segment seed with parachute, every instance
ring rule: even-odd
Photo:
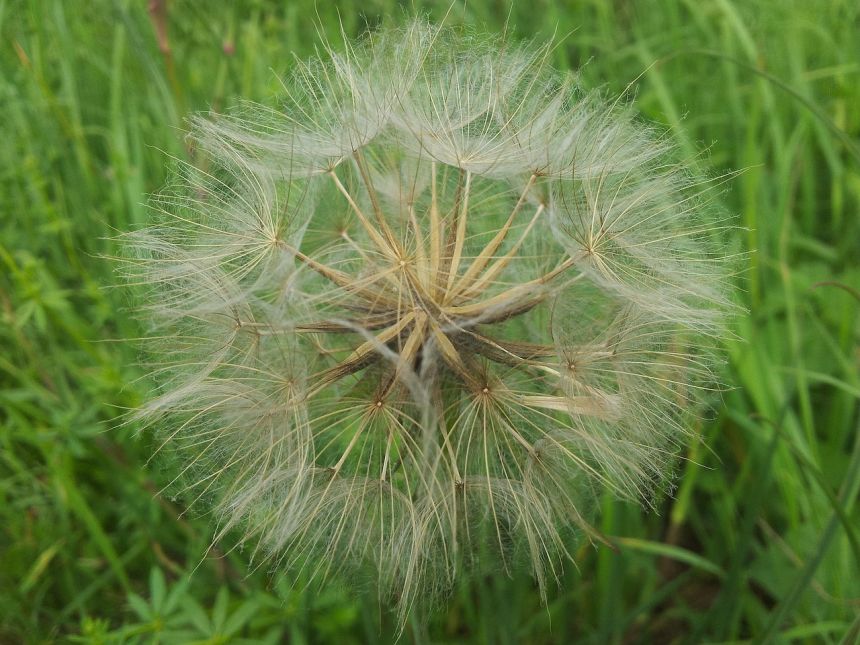
[[[218,538],[236,529],[255,544],[254,557],[316,572],[320,579],[344,567],[369,567],[404,615],[415,602],[450,587],[465,562],[491,555],[507,566],[525,560],[541,586],[558,576],[575,532],[596,535],[587,523],[592,499],[603,491],[646,502],[670,483],[676,449],[692,439],[685,416],[710,380],[709,339],[721,334],[730,301],[729,260],[718,241],[727,222],[714,217],[707,185],[677,165],[666,139],[633,117],[628,108],[586,91],[547,64],[548,47],[522,47],[416,21],[403,28],[380,30],[351,45],[295,67],[277,110],[249,104],[230,114],[194,119],[192,137],[207,158],[201,167],[182,167],[176,184],[152,199],[156,223],[127,237],[129,273],[150,291],[144,310],[153,327],[151,347],[158,390],[139,412],[186,461],[176,480],[193,502],[206,498],[220,517]]]

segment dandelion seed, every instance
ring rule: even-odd
[[[543,589],[569,555],[566,530],[593,532],[586,522],[591,498],[602,489],[645,502],[670,481],[675,449],[690,439],[683,415],[710,377],[702,340],[720,331],[729,302],[727,259],[713,239],[724,223],[712,219],[699,183],[670,161],[671,147],[623,109],[583,90],[547,65],[548,50],[515,47],[416,22],[402,29],[376,32],[359,44],[297,66],[279,111],[249,105],[240,115],[195,120],[194,137],[209,156],[208,171],[186,167],[183,185],[152,200],[160,220],[150,229],[128,236],[133,276],[150,287],[159,390],[139,416],[164,428],[163,442],[184,452],[187,495],[215,500],[221,535],[239,527],[257,545],[254,557],[329,575],[345,566],[371,566],[404,615],[417,600],[449,587],[470,557],[490,549],[507,567],[523,556]]]

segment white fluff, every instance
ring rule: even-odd
[[[670,483],[676,448],[691,439],[683,415],[710,377],[703,341],[721,331],[729,300],[727,258],[714,233],[720,228],[701,196],[705,190],[672,162],[670,145],[624,110],[548,67],[546,51],[479,39],[417,21],[295,67],[279,111],[251,105],[231,116],[195,120],[194,138],[209,152],[208,171],[185,168],[177,189],[152,199],[158,221],[149,230],[127,236],[135,279],[148,285],[159,391],[140,411],[140,417],[159,426],[165,443],[183,451],[188,466],[179,474],[193,498],[210,497],[221,519],[219,536],[239,526],[262,558],[316,569],[321,577],[345,566],[370,564],[404,615],[416,601],[448,588],[464,563],[488,545],[506,565],[522,554],[541,583],[557,576],[570,544],[564,533],[572,528],[595,534],[586,521],[592,498],[602,490],[645,501]]]

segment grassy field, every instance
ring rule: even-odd
[[[662,124],[684,153],[712,176],[740,170],[719,197],[738,218],[738,245],[749,252],[742,280],[743,307],[721,376],[731,387],[697,429],[702,441],[691,443],[678,467],[677,489],[655,513],[606,497],[597,525],[619,548],[585,546],[545,607],[530,577],[484,573],[462,583],[445,609],[408,625],[402,642],[582,643],[753,642],[850,643],[860,642],[860,413],[860,7],[855,0],[611,0],[500,2],[477,0],[464,5],[413,3],[433,17],[490,30],[501,30],[507,17],[512,39],[556,38],[555,66],[582,70],[582,83],[616,96],[634,79],[635,106],[644,117]],[[397,626],[371,590],[345,581],[310,591],[284,573],[250,568],[247,556],[225,542],[208,551],[213,519],[159,492],[175,468],[167,458],[148,462],[154,440],[116,421],[147,394],[132,344],[119,341],[141,335],[110,261],[114,235],[147,221],[146,195],[162,186],[170,156],[194,159],[183,138],[184,118],[197,111],[226,109],[241,97],[272,103],[295,57],[311,54],[323,34],[333,42],[383,21],[408,15],[394,0],[339,3],[258,0],[169,3],[165,22],[147,12],[147,2],[124,0],[0,0],[0,643],[45,642],[112,643],[356,643],[392,641]],[[165,25],[169,49],[159,47],[158,28]]]

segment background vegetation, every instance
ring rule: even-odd
[[[617,544],[617,550],[587,545],[546,608],[528,577],[488,572],[465,582],[425,628],[412,621],[403,642],[598,643],[759,641],[853,643],[860,637],[860,545],[858,409],[860,394],[860,265],[860,5],[854,0],[595,0],[444,3],[403,9],[393,0],[333,3],[309,0],[173,1],[159,14],[161,3],[126,0],[0,0],[0,643],[388,642],[394,625],[370,589],[354,591],[348,582],[310,591],[285,574],[249,568],[246,555],[221,543],[208,553],[211,517],[184,513],[186,501],[156,494],[170,478],[170,461],[146,462],[154,443],[115,421],[147,391],[128,339],[140,335],[106,255],[114,252],[109,236],[146,221],[145,195],[161,186],[170,157],[195,158],[183,139],[184,118],[193,111],[226,109],[240,97],[272,102],[294,58],[309,55],[322,34],[337,44],[340,23],[350,36],[390,15],[396,21],[415,9],[483,29],[500,30],[507,17],[511,38],[557,38],[556,66],[582,69],[583,84],[617,95],[635,78],[635,104],[644,117],[664,124],[684,152],[713,176],[743,168],[720,197],[745,228],[737,233],[749,254],[737,339],[728,341],[724,380],[734,386],[697,430],[701,436],[679,463],[678,487],[657,514],[606,498],[598,527]]]

